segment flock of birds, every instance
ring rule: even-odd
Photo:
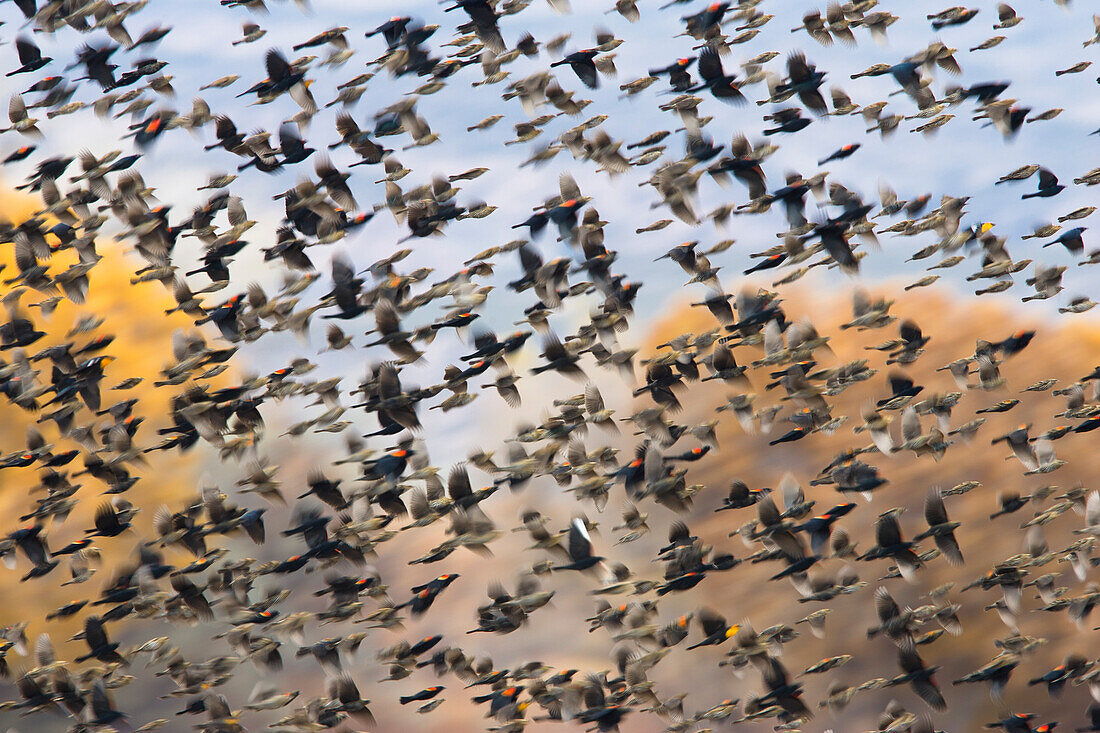
[[[884,60],[852,76],[852,97],[806,53],[761,52],[734,64],[782,3],[616,0],[607,17],[628,32],[642,14],[679,14],[685,56],[655,69],[616,68],[617,35],[599,27],[594,46],[573,50],[580,33],[540,39],[521,29],[530,0],[454,0],[431,26],[401,15],[372,27],[327,29],[203,86],[188,113],[175,111],[172,68],[155,53],[169,26],[133,32],[158,3],[99,0],[14,0],[6,75],[22,86],[10,99],[2,163],[30,173],[19,187],[42,202],[34,217],[0,225],[1,241],[15,252],[4,282],[0,383],[9,414],[27,413],[38,423],[0,465],[37,476],[18,528],[5,527],[0,556],[27,584],[70,584],[74,600],[34,620],[7,606],[0,667],[14,695],[0,706],[35,731],[69,717],[73,731],[183,729],[230,733],[263,724],[277,731],[366,730],[376,725],[369,698],[396,698],[403,711],[428,714],[460,695],[481,706],[491,730],[518,731],[539,720],[609,731],[654,724],[673,732],[759,722],[793,732],[873,696],[883,706],[878,731],[931,733],[954,697],[987,688],[1006,712],[986,727],[1045,732],[1058,724],[1026,712],[1026,695],[1087,685],[1095,701],[1088,710],[1064,710],[1063,729],[1100,732],[1100,661],[1093,659],[1100,493],[1081,486],[1000,494],[991,519],[1026,547],[989,568],[967,568],[951,505],[978,483],[927,490],[921,531],[906,538],[889,478],[892,456],[934,461],[983,439],[1010,448],[1023,474],[1044,476],[1063,467],[1054,445],[1100,427],[1100,371],[1009,388],[1000,368],[1026,351],[1035,334],[988,323],[989,337],[944,366],[958,389],[936,394],[915,371],[933,334],[860,289],[847,328],[885,332],[877,354],[837,355],[809,320],[788,318],[779,290],[818,267],[828,283],[848,281],[884,234],[920,238],[912,261],[942,257],[930,271],[976,262],[977,295],[1007,291],[1026,269],[1027,301],[1058,297],[1065,268],[1014,258],[989,222],[964,225],[968,195],[901,198],[885,183],[873,204],[820,167],[860,154],[855,141],[783,178],[768,162],[783,140],[828,117],[862,116],[870,136],[984,124],[1007,139],[1063,110],[1034,113],[1002,80],[963,79],[963,53],[947,44],[956,26],[989,22],[997,33],[970,54],[1028,32],[1011,6],[947,8],[926,17],[939,39],[904,59],[889,47],[888,30],[898,18],[873,0],[855,0],[806,13],[793,29],[807,47],[879,42]],[[499,107],[520,117],[504,146],[527,145],[531,164],[597,171],[610,187],[638,179],[670,217],[636,229],[649,238],[673,223],[720,226],[781,209],[783,226],[746,275],[774,270],[772,287],[725,287],[718,263],[734,241],[672,245],[657,266],[684,276],[713,320],[708,331],[680,334],[644,356],[625,339],[642,284],[619,271],[637,261],[628,243],[614,250],[596,206],[601,195],[565,171],[543,201],[497,203],[533,209],[513,222],[518,238],[464,254],[464,268],[449,274],[401,265],[415,248],[440,247],[498,207],[461,196],[462,184],[496,172],[480,167],[421,179],[399,161],[405,149],[447,145],[417,107],[433,95],[499,95]],[[178,334],[155,389],[171,391],[171,415],[152,414],[126,393],[143,379],[111,380],[112,322],[92,312],[50,347],[50,314],[62,299],[84,305],[107,231],[140,261],[133,283],[160,282],[196,328]],[[728,419],[778,445],[843,433],[851,446],[801,484],[775,462],[776,491],[735,481],[727,488],[691,483],[693,462],[720,460],[715,426]],[[545,389],[562,389],[538,425],[527,416],[501,449],[479,451],[453,467],[433,465],[427,415],[499,398],[512,411]],[[610,659],[603,668],[566,669],[549,659],[512,660],[503,668],[478,650],[479,634],[523,634],[532,617],[552,615],[554,597],[592,594],[590,618],[557,614],[553,625],[562,640],[592,633],[605,639]],[[239,349],[281,330],[308,339],[324,329],[326,351],[345,351],[371,366],[357,387],[309,376],[316,365],[304,357],[261,377],[232,371]],[[201,205],[185,213],[154,197],[142,160],[165,138],[191,136],[199,157],[234,171],[212,173]],[[197,447],[250,468],[235,486],[203,486],[191,500],[152,508],[141,498],[161,455]],[[761,630],[704,605],[678,616],[664,610],[702,584],[737,584],[741,571],[767,561],[783,618]],[[827,634],[829,602],[855,592],[874,605],[878,620],[866,649],[828,657],[804,670],[787,668],[782,647]],[[945,687],[934,673],[961,628],[960,605],[984,602],[970,587],[999,593],[986,622],[1005,625],[996,657]],[[621,110],[657,101],[672,127],[635,140],[613,140],[583,94],[621,73]],[[308,452],[317,432],[346,436],[346,454],[292,490],[263,458],[265,445],[282,438]],[[512,584],[450,572],[447,563],[509,543],[508,494],[526,506],[514,530],[531,537]],[[46,155],[40,149],[88,115],[134,119],[118,150]],[[1080,648],[1051,670],[1029,661],[1042,640],[1020,631],[1047,611],[1080,630]],[[365,269],[344,253],[317,267],[322,251],[370,231],[374,217],[396,219],[405,235]],[[1100,262],[1100,250],[1085,252],[1087,206],[1066,213],[1031,235],[1087,265]],[[267,176],[287,182],[277,231],[257,237],[243,184]],[[1067,182],[1036,163],[988,183],[1033,186],[1019,197],[1053,199],[1071,186],[1100,184],[1100,168]],[[712,666],[730,696],[706,702],[650,677],[677,664]],[[168,678],[180,717],[147,721],[126,686],[142,673]],[[1063,402],[1062,423],[1001,430],[984,423],[1027,398]],[[403,623],[468,613],[470,636],[403,639]],[[917,608],[894,600],[933,563],[956,567],[959,581],[931,590]],[[767,104],[762,139],[719,143],[707,132]],[[235,96],[290,114],[275,131],[217,112]],[[706,423],[677,422],[706,381],[725,384],[729,397]],[[227,22],[247,11],[240,46],[265,36],[264,0],[221,0]],[[715,548],[692,533],[686,515],[720,511],[737,542]],[[279,686],[284,657],[315,662],[326,682],[305,693]],[[265,433],[265,414],[287,401],[323,409],[276,437]],[[871,379],[881,397],[858,416],[839,414],[832,403],[848,387]],[[493,288],[511,291],[517,332],[499,336],[477,322],[499,302]],[[272,295],[234,264],[247,247],[285,279]],[[410,84],[411,93],[362,114],[376,74]],[[669,537],[648,566],[615,559],[625,544],[652,540],[651,527]],[[624,379],[637,401],[630,416],[608,408],[597,384]],[[79,618],[79,656],[59,657],[49,625]],[[275,533],[301,546],[297,554],[264,563],[246,555]],[[859,78],[892,77],[898,94],[859,105]],[[469,610],[446,600],[455,584],[485,586],[488,600]],[[878,678],[842,682],[841,669],[857,656],[874,657]],[[411,534],[433,539],[425,555],[393,557],[391,540]],[[243,667],[262,680],[247,701],[224,691]],[[697,210],[700,189],[727,186],[726,203],[705,216]],[[70,513],[106,493],[90,527],[74,527]],[[335,99],[316,99],[310,86],[318,76],[340,77]],[[804,694],[807,674],[833,676],[823,699]],[[468,128],[465,141],[480,140],[505,117],[498,113]],[[204,247],[194,270],[176,248],[195,238]],[[54,60],[35,41],[49,35],[72,52]],[[1073,529],[1072,544],[1049,546],[1050,525]],[[176,629],[208,628],[202,644],[183,644]],[[1066,52],[1100,41],[1100,18]],[[877,513],[872,529],[852,521],[864,501]],[[1096,304],[1079,295],[1058,310],[1080,314]],[[1050,83],[1090,67],[1082,60],[1054,71]],[[103,556],[136,545],[126,561],[102,568]],[[430,387],[411,385],[412,367],[436,374]],[[551,494],[572,506],[572,516],[550,516]],[[152,514],[153,537],[137,531],[138,512]],[[462,354],[440,370],[428,354]],[[494,277],[519,257],[518,278]],[[1052,2],[1028,2],[1028,13],[1052,12]],[[555,12],[569,14],[568,0],[548,0]],[[383,576],[380,560],[407,570]]]

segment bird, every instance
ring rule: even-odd
[[[1065,186],[1059,183],[1057,177],[1048,169],[1040,167],[1038,173],[1039,177],[1038,184],[1038,191],[1024,195],[1020,198],[1025,199],[1039,197],[1045,198],[1052,197],[1064,190]]]
[[[699,55],[697,70],[702,80],[701,84],[686,90],[690,92],[707,90],[717,99],[728,102],[742,103],[746,100],[738,87],[736,76],[727,75],[723,69],[720,57],[717,52],[708,49]]]
[[[1081,254],[1084,250],[1084,244],[1082,236],[1088,227],[1075,227],[1060,234],[1058,238],[1044,244],[1043,248],[1056,244],[1061,244],[1066,250],[1075,255]]]
[[[41,50],[31,40],[24,37],[18,37],[15,42],[20,65],[17,69],[6,73],[8,77],[19,74],[34,72],[48,65],[54,59],[42,55]]]
[[[729,625],[723,616],[705,608],[700,610],[697,616],[702,630],[705,635],[703,639],[687,647],[689,651],[704,646],[719,645],[734,637],[740,629],[739,625]]]
[[[573,518],[569,528],[567,550],[571,562],[563,565],[555,566],[554,570],[576,570],[583,571],[599,565],[603,566],[604,557],[593,555],[592,542],[584,522],[579,518]]]
[[[941,492],[933,489],[927,496],[925,502],[925,519],[929,526],[928,530],[914,537],[914,541],[918,542],[928,536],[933,537],[938,548],[949,563],[958,566],[964,562],[960,547],[954,535],[954,531],[961,524],[948,521],[948,516]]]
[[[567,64],[587,87],[595,89],[599,87],[599,76],[594,59],[599,53],[599,49],[584,49],[569,54],[557,61],[550,64],[551,68]]]

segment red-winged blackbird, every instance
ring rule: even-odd
[[[858,143],[844,145],[828,156],[818,161],[818,165],[824,165],[824,164],[832,161],[845,159],[855,153],[860,147],[862,146]]]
[[[709,609],[704,608],[699,611],[698,617],[701,628],[705,635],[703,639],[687,647],[689,651],[702,646],[711,646],[723,644],[737,633],[740,627],[736,625],[729,625],[723,616]]]
[[[680,18],[687,24],[689,33],[698,38],[703,38],[711,30],[718,27],[730,5],[728,1],[709,3],[705,8],[697,13]]]
[[[28,158],[38,147],[34,145],[26,145],[18,148],[6,157],[2,162],[5,164],[19,161]]]
[[[833,524],[855,508],[855,503],[846,503],[835,506],[821,515],[817,515],[797,526],[793,529],[806,532],[810,537],[811,550],[815,555],[823,556],[832,532]]]
[[[372,30],[365,33],[365,37],[371,37],[378,34],[382,34],[387,43],[388,47],[392,49],[398,46],[405,31],[410,22],[412,22],[412,18],[407,16],[394,16],[384,23]]]
[[[405,696],[401,696],[399,699],[400,704],[404,705],[416,701],[423,701],[430,700],[436,696],[446,688],[439,686],[432,686],[424,689],[411,695]]]
[[[404,605],[408,606],[413,614],[419,616],[428,610],[440,593],[460,576],[456,574],[450,573],[441,575],[425,584],[413,587],[412,591],[415,595]]]
[[[1004,357],[1012,356],[1018,353],[1028,346],[1037,333],[1035,331],[1027,330],[1022,330],[993,345],[1003,353]]]
[[[984,727],[988,729],[1002,728],[1007,733],[1031,733],[1032,729],[1030,721],[1040,717],[1036,714],[1026,713],[1015,713],[999,721],[987,724]]]
[[[587,87],[595,89],[599,87],[599,75],[593,59],[600,53],[598,49],[586,49],[571,53],[558,61],[551,63],[551,68],[568,64],[576,75]]]
[[[692,64],[696,61],[695,57],[687,57],[683,58],[679,58],[667,67],[655,69],[650,69],[648,73],[652,76],[664,74],[668,74],[670,78],[670,82],[673,90],[679,92],[688,92],[692,87],[692,81],[688,70]]]

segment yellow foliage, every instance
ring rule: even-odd
[[[140,400],[133,413],[146,419],[135,436],[134,445],[139,448],[157,443],[156,430],[168,424],[171,398],[181,387],[154,387],[162,368],[171,361],[171,340],[174,330],[195,327],[183,313],[164,314],[175,303],[159,281],[130,284],[134,268],[118,245],[99,243],[102,260],[89,272],[88,302],[80,306],[63,298],[48,316],[35,306],[49,296],[30,290],[23,293],[19,308],[47,335],[25,349],[28,355],[69,340],[78,347],[99,335],[113,335],[114,341],[101,352],[117,358],[105,368],[102,383],[102,408],[132,397]],[[149,465],[131,472],[143,476],[124,497],[143,509],[134,520],[135,530],[114,538],[101,538],[96,544],[102,551],[104,568],[118,568],[132,553],[137,543],[151,537],[153,510],[163,502],[176,503],[193,492],[197,481],[194,457],[173,452],[148,454]],[[0,573],[0,588],[8,611],[0,624],[30,619],[29,636],[49,630],[58,643],[71,624],[42,624],[46,613],[66,603],[83,598],[94,599],[109,580],[107,570],[81,585],[58,586],[68,575],[67,558],[45,579],[17,580],[27,570],[25,558],[18,557],[18,570]],[[62,526],[46,526],[50,549],[57,549],[83,536],[84,529],[92,527],[95,508],[102,502],[98,497],[106,487],[96,479],[87,475],[72,479],[74,485],[82,483],[74,511]],[[37,467],[3,469],[0,511],[11,518],[5,525],[10,531],[16,527],[14,518],[29,513],[45,492],[39,486]],[[39,429],[57,453],[81,447],[60,433],[53,422],[34,423],[38,415],[4,404],[4,420],[0,422],[0,450],[6,453],[22,449],[28,426]],[[29,197],[0,192],[0,217],[19,222],[35,214],[35,201]],[[93,315],[105,320],[96,331],[69,335],[72,327],[83,317]],[[50,273],[60,272],[76,260],[73,254],[61,251],[51,259]],[[52,364],[47,358],[33,363],[40,383],[48,384]],[[0,262],[6,266],[0,278],[13,272],[11,245],[0,253]],[[143,377],[142,383],[126,391],[110,389],[129,377]],[[84,468],[80,457],[60,470],[75,473]],[[94,419],[97,429],[111,425],[110,415]],[[85,407],[77,415],[77,424],[91,424]],[[0,297],[11,293],[12,284],[0,286]],[[11,351],[1,356],[10,362]]]

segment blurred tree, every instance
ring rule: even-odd
[[[114,337],[110,344],[98,353],[116,357],[106,368],[102,386],[102,409],[123,400],[138,399],[133,415],[144,419],[133,440],[138,450],[157,442],[156,430],[167,425],[171,400],[181,387],[155,387],[162,368],[171,361],[173,332],[195,327],[184,313],[164,314],[175,303],[159,281],[132,283],[134,267],[117,245],[98,243],[101,260],[90,272],[87,302],[78,305],[64,297],[52,303],[52,296],[24,288],[18,308],[46,335],[24,350],[29,357],[46,348],[69,342],[77,349],[98,337]],[[165,502],[177,504],[195,492],[200,456],[173,452],[148,454],[142,477],[124,497],[143,510],[134,518],[134,529],[114,538],[102,538],[93,545],[101,549],[103,567],[116,568],[133,553],[137,544],[153,536],[151,528],[156,507]],[[6,600],[0,626],[34,618],[26,632],[30,638],[49,630],[62,655],[72,653],[61,642],[77,630],[77,623],[69,620],[42,625],[45,614],[71,601],[95,598],[110,579],[97,574],[85,583],[60,587],[61,576],[69,577],[67,557],[45,580],[18,581],[24,572],[0,572],[0,592]],[[106,485],[89,475],[72,476],[84,468],[81,456],[58,471],[67,471],[74,485],[80,485],[72,515],[54,532],[50,521],[44,526],[51,550],[83,537],[83,529],[93,527],[93,515]],[[49,421],[36,422],[37,415],[6,403],[0,426],[0,452],[9,453],[24,449],[28,427],[40,431],[55,453],[84,448]],[[0,510],[11,518],[7,526],[16,527],[14,518],[33,511],[35,500],[46,494],[40,485],[39,467],[5,468],[0,475]],[[0,190],[0,214],[14,224],[36,214],[36,199]],[[63,251],[51,256],[49,274],[55,274],[75,263],[75,253]],[[0,250],[0,262],[5,274],[13,272],[13,246]],[[32,363],[40,371],[39,382],[48,384],[52,365],[47,358]],[[127,390],[111,390],[123,380],[141,377],[142,382]],[[84,319],[102,319],[102,324],[87,331],[75,327]],[[112,425],[110,414],[95,420],[96,429]],[[0,288],[0,297],[11,295],[14,286],[6,281]],[[16,355],[14,349],[0,355],[9,363]],[[17,557],[18,569],[25,572],[25,558]]]

